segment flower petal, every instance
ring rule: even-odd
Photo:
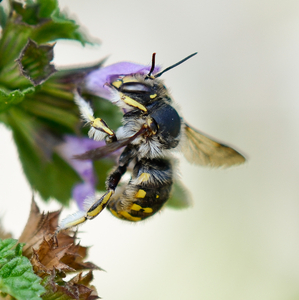
[[[89,198],[94,197],[95,193],[95,185],[88,182],[84,182],[75,185],[72,192],[72,196],[75,200],[80,210],[84,210],[84,203],[88,197]]]
[[[56,150],[59,154],[78,174],[82,178],[83,182],[76,185],[73,189],[73,197],[77,203],[80,209],[82,209],[83,202],[86,198],[94,195],[95,191],[95,187],[97,180],[94,172],[92,160],[82,160],[74,159],[73,156],[77,154],[81,154],[85,152],[105,145],[105,141],[96,141],[86,138],[80,138],[73,136],[68,135],[63,137],[66,142],[61,144],[56,147]]]

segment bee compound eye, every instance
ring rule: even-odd
[[[151,113],[152,118],[154,119],[158,127],[163,138],[176,138],[179,136],[181,128],[181,121],[180,117],[177,112],[172,106],[168,105],[163,105],[162,107],[156,110]]]
[[[144,84],[140,83],[132,82],[127,82],[129,83],[124,83],[120,88],[119,90],[122,92],[137,93],[147,93],[151,92],[151,88],[148,86]]]

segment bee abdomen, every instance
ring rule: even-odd
[[[132,178],[128,184],[123,189],[120,193],[116,193],[108,204],[108,208],[116,217],[131,221],[140,221],[149,217],[158,212],[169,198],[172,186],[172,167],[170,161],[165,159],[143,159],[135,165]]]

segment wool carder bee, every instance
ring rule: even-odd
[[[101,147],[76,156],[75,159],[90,159],[95,160],[100,159],[119,149],[123,149],[116,167],[108,177],[106,181],[106,191],[100,199],[91,199],[86,202],[86,209],[64,219],[59,226],[57,231],[75,226],[95,217],[106,207],[118,218],[131,221],[141,221],[153,215],[160,210],[169,198],[172,190],[175,172],[172,160],[172,150],[179,149],[189,162],[199,165],[206,165],[214,167],[227,167],[243,163],[246,159],[235,150],[227,146],[212,140],[185,123],[173,105],[173,101],[167,89],[159,77],[164,73],[182,63],[197,53],[195,53],[156,74],[152,74],[155,69],[155,54],[153,54],[151,70],[147,75],[141,74],[120,75],[107,84],[113,94],[113,102],[123,109],[124,113],[121,127],[114,133],[101,118],[94,118],[91,106],[78,93],[75,100],[78,105],[84,120],[91,125],[89,136],[97,140],[106,139],[106,146]],[[129,168],[131,172],[131,178],[127,183],[119,185],[121,179]]]

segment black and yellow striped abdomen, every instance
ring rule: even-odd
[[[139,221],[151,216],[160,210],[164,204],[168,199],[170,195],[172,184],[172,166],[170,160],[158,158],[160,159],[142,159],[136,163],[133,172],[132,177],[128,184],[122,188],[120,192],[116,191],[116,193],[109,202],[108,208],[112,213],[115,216],[119,218],[131,221]]]

